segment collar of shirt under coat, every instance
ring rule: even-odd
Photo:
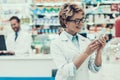
[[[60,35],[60,39],[64,41],[72,40],[72,38],[73,36],[65,31],[62,31]],[[80,40],[85,41],[86,39],[78,33],[76,35],[78,36],[78,40]]]

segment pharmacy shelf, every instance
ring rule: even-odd
[[[55,5],[60,6],[64,3],[59,2],[57,3],[53,3],[49,2],[51,3],[42,3],[30,4],[33,6],[34,5],[39,6],[43,5],[44,6],[57,6]]]
[[[114,22],[100,22],[92,23],[94,22],[89,22],[85,24],[90,25],[94,25],[97,24],[95,25],[100,24],[114,24]]]
[[[51,13],[53,12],[49,13],[40,13],[38,12],[37,14],[31,13],[31,15],[39,16],[40,15],[49,17],[54,16],[58,16],[58,13]]]
[[[116,4],[120,3],[120,1],[116,0],[117,1],[114,0],[112,1],[102,1],[102,4]]]
[[[110,11],[112,12],[90,12],[86,13],[89,15],[90,14],[96,15],[94,14],[119,14],[119,12],[114,12]]]
[[[39,3],[31,4],[32,6],[36,5],[37,6],[43,6],[41,5],[46,6],[60,6],[64,4],[65,3],[67,2],[43,2]],[[82,2],[72,2],[78,4],[82,4]]]
[[[88,5],[92,5],[96,6],[99,2],[100,5],[104,5],[113,4],[119,4],[120,2],[120,1],[117,0],[116,2],[115,0],[111,1],[110,0],[108,1],[97,2],[85,3]]]

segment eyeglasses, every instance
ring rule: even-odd
[[[70,20],[68,20],[66,21],[75,22],[75,24],[80,24],[80,22],[84,23],[85,22],[85,18],[84,17],[80,19]]]

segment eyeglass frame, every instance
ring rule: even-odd
[[[70,20],[68,20],[66,21],[75,22],[75,24],[80,24],[80,22],[84,23],[86,20],[84,17],[80,19]]]

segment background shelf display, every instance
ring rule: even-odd
[[[1,31],[4,27],[5,26],[10,26],[8,20],[11,17],[9,16],[15,15],[20,17],[22,25],[25,26],[22,28],[27,29],[27,30],[31,35],[32,33],[33,41],[32,46],[35,48],[36,45],[39,45],[35,43],[39,43],[40,46],[42,42],[40,41],[41,37],[38,37],[41,35],[48,36],[48,38],[44,38],[45,40],[49,40],[49,42],[55,38],[52,38],[56,35],[58,35],[59,31],[61,28],[61,26],[59,22],[58,16],[60,9],[61,5],[62,5],[66,2],[71,2],[76,3],[80,5],[85,9],[86,15],[86,21],[81,33],[91,34],[91,33],[95,35],[97,32],[101,31],[103,27],[107,28],[107,33],[113,34],[114,32],[111,26],[114,27],[114,23],[115,19],[119,14],[120,16],[120,7],[119,0],[113,0],[115,1],[109,0],[110,1],[106,0],[23,0],[19,1],[15,0],[16,1],[10,0],[0,0],[0,29]],[[90,29],[87,28],[91,27],[90,28]],[[109,31],[108,29],[109,27]],[[43,42],[44,44],[44,41]]]
[[[0,61],[1,59],[1,74],[0,74],[3,80],[3,77],[14,77],[26,77],[26,76],[31,78],[32,77],[51,77],[51,73],[52,69],[56,69],[56,66],[53,61],[52,56],[50,53],[50,44],[52,40],[56,39],[59,35],[60,30],[62,30],[62,28],[60,25],[58,17],[59,12],[60,8],[63,3],[68,2],[72,3],[73,2],[79,4],[84,8],[86,15],[86,21],[80,33],[84,35],[91,40],[94,40],[98,35],[99,37],[99,32],[103,30],[103,29],[107,29],[104,32],[108,33],[111,37],[111,38],[114,37],[114,22],[117,17],[120,16],[120,9],[119,4],[120,6],[120,0],[0,0],[0,34],[3,33],[4,29],[7,33],[10,33],[10,29],[6,29],[6,28],[10,28],[10,25],[8,21],[9,18],[14,15],[19,17],[21,20],[21,27],[25,30],[26,30],[31,34],[33,41],[31,45],[33,52],[33,54],[27,54],[20,56],[1,56]],[[103,64],[101,69],[99,73],[95,74],[90,72],[90,80],[120,80],[119,73],[120,75],[120,68],[119,70],[120,64],[120,39],[113,38],[113,39],[108,42],[104,49],[105,49],[102,58]],[[115,5],[114,4],[118,6],[113,9],[112,11],[111,6],[111,5]]]
[[[110,26],[114,27],[114,21],[116,17],[116,15],[119,15],[119,10],[112,10],[111,7],[113,4],[113,3],[107,3],[102,0],[76,0],[78,1],[74,0],[67,0],[67,1],[61,0],[51,0],[47,2],[46,0],[33,0],[33,3],[29,6],[31,6],[30,8],[30,12],[32,19],[32,25],[31,23],[34,40],[33,42],[37,41],[35,40],[37,36],[42,35],[48,35],[46,36],[53,35],[59,35],[56,33],[59,33],[59,30],[61,27],[59,23],[58,16],[59,11],[62,4],[68,1],[69,1],[70,3],[70,1],[78,4],[84,7],[86,14],[86,19],[85,26],[83,28],[81,33],[85,33],[88,34],[92,32],[93,34],[102,30],[103,26],[104,27],[108,28],[106,29],[107,33],[112,34],[114,33],[113,29],[109,27],[112,27]],[[86,30],[88,26],[92,27],[87,33]],[[114,3],[116,4],[118,4],[119,3]]]
[[[30,29],[29,25],[31,22],[31,18],[30,14],[29,7],[32,1],[33,0],[19,0],[21,1],[17,0],[0,0],[0,34],[4,34],[5,35],[10,34],[8,33],[12,31],[11,30],[9,22],[9,18],[12,16],[18,16],[21,20],[21,25],[23,29],[28,31]]]
[[[33,33],[32,37],[34,38],[33,41],[33,45],[34,47],[38,45],[41,46],[42,45],[46,45],[46,44],[47,43],[43,44],[41,44],[45,42],[43,41],[48,41],[50,43],[48,44],[47,45],[49,46],[51,45],[49,45],[52,40],[56,38],[59,34],[58,35],[60,28],[61,30],[61,27],[59,23],[58,16],[60,10],[61,4],[62,6],[65,1],[66,3],[66,0],[48,0],[50,1],[46,0],[33,0],[33,3],[29,6],[31,6],[30,11],[31,11],[32,23],[31,25],[32,29],[32,35]],[[69,0],[71,1],[78,4],[81,4],[80,0]],[[40,40],[41,36],[47,36],[47,39],[46,37],[42,37],[43,39],[44,40]],[[42,49],[40,47],[38,48]],[[34,43],[39,43],[37,44]]]
[[[86,3],[85,8],[87,20],[86,21],[86,27],[89,31],[89,33],[95,34],[99,33],[102,29],[102,28],[106,28],[107,33],[110,35],[112,35],[113,38],[114,36],[114,32],[115,34],[114,27],[115,20],[120,14],[120,9],[119,5],[120,7],[119,0],[117,3],[116,1],[118,0],[115,0],[113,1],[113,3],[106,0],[107,2],[104,2],[105,0],[102,0],[98,2],[90,2]],[[107,3],[108,1],[110,3]],[[115,4],[114,2],[114,1],[115,1]]]

